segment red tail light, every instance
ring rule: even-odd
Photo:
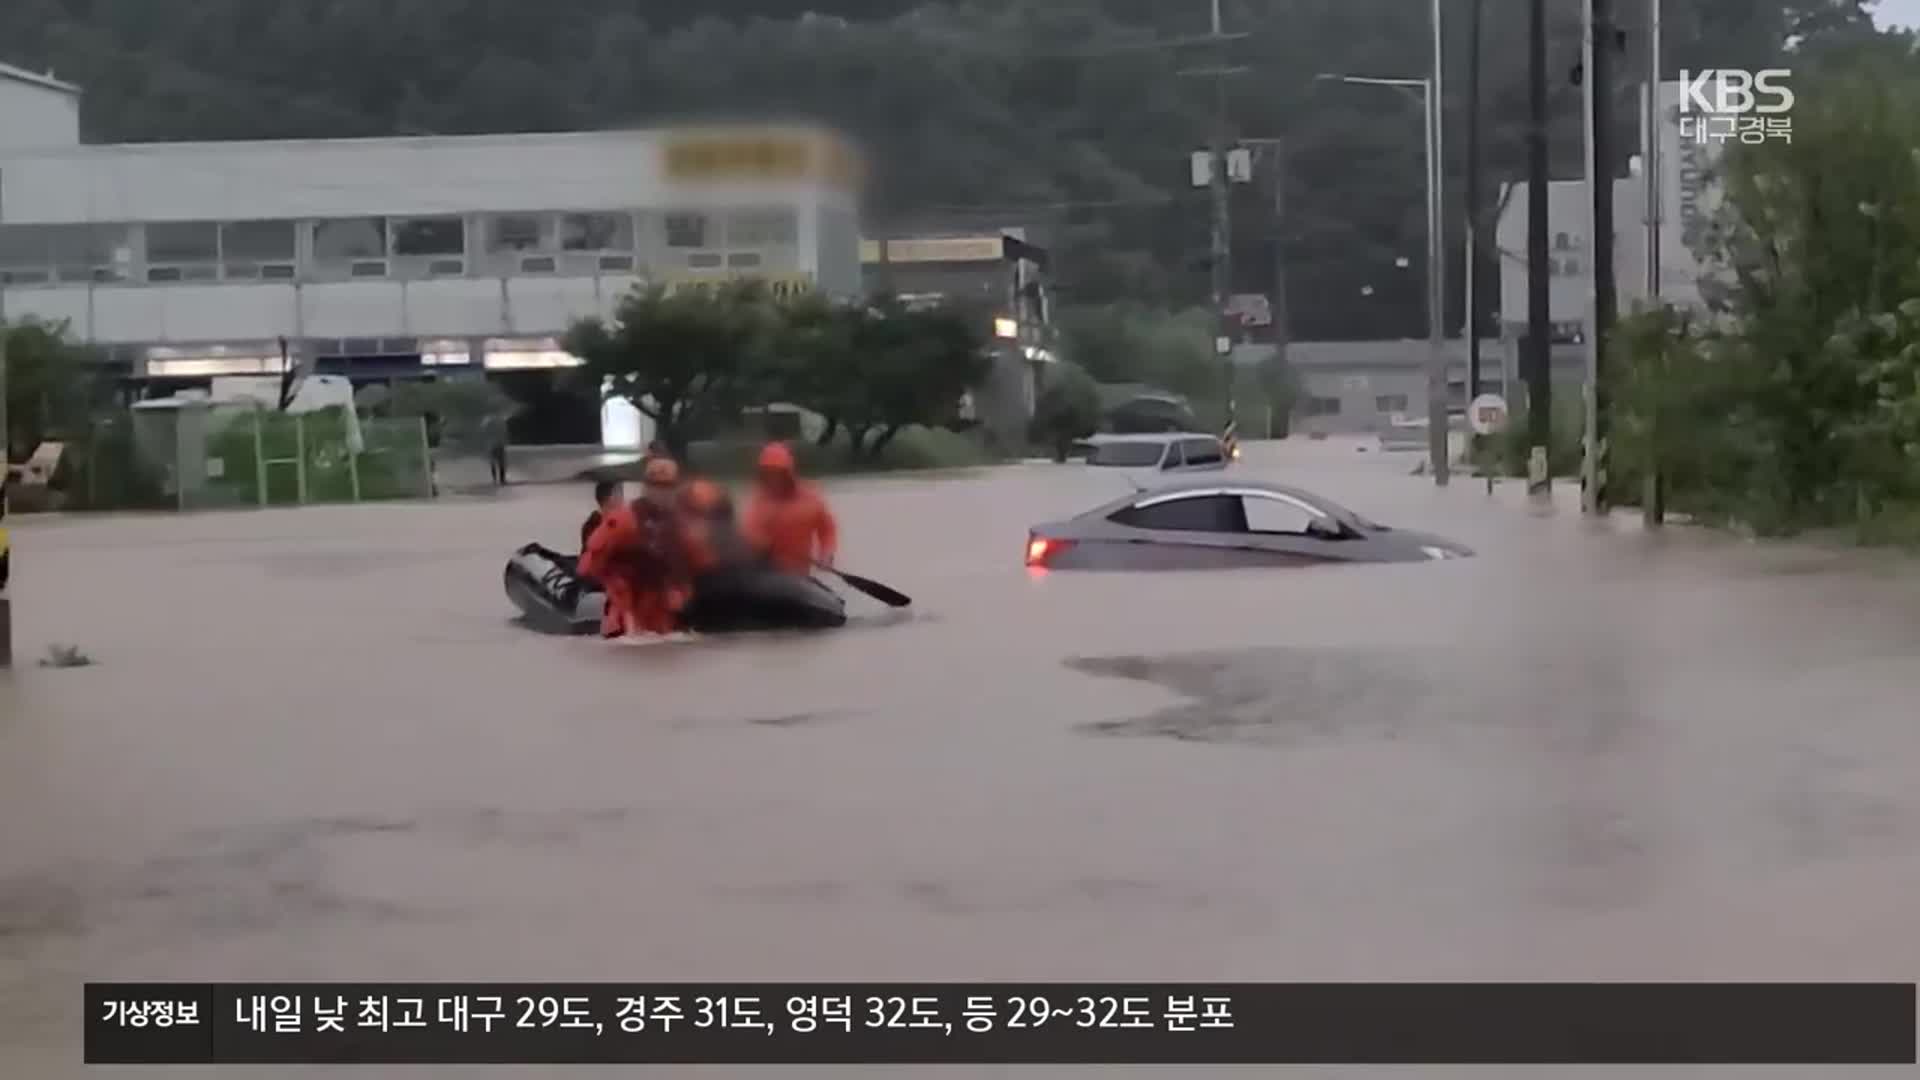
[[[1071,541],[1035,536],[1030,536],[1026,554],[1026,565],[1030,567],[1044,567],[1053,558],[1074,545]]]

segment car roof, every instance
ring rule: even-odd
[[[1218,436],[1197,432],[1166,432],[1160,433],[1094,434],[1083,441],[1093,444],[1153,443],[1161,443],[1174,440],[1201,439],[1218,440]]]
[[[1320,509],[1339,519],[1356,522],[1364,520],[1343,506],[1324,497],[1300,488],[1258,481],[1225,481],[1215,478],[1174,481],[1138,490],[1087,511],[1079,516],[1084,517],[1108,514],[1125,506],[1151,500],[1170,499],[1184,495],[1256,493],[1292,499]]]

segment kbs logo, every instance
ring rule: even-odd
[[[1788,113],[1796,101],[1794,93],[1783,83],[1792,75],[1789,69],[1766,69],[1754,72],[1738,69],[1706,69],[1698,72],[1681,70],[1680,109],[1681,113],[1704,113],[1720,115],[1741,115],[1749,113],[1774,115]],[[1764,94],[1770,102],[1763,104],[1760,99]]]
[[[1755,145],[1770,139],[1791,142],[1791,119],[1786,115],[1793,107],[1796,95],[1783,83],[1792,73],[1786,69],[1767,69],[1754,72],[1738,69],[1707,69],[1699,72],[1682,70],[1678,110],[1681,142],[1702,145],[1732,140]]]

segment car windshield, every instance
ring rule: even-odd
[[[1110,442],[1095,445],[1087,458],[1090,465],[1134,468],[1157,466],[1164,455],[1164,444],[1153,442]]]

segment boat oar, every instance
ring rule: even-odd
[[[816,561],[815,566],[837,577],[849,586],[890,607],[903,608],[910,606],[912,602],[910,597],[890,587],[868,578],[846,572]]]

